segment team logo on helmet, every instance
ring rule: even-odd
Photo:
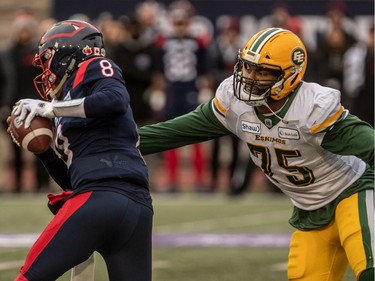
[[[86,55],[87,56],[91,55],[93,53],[92,48],[86,45],[82,50],[82,53]]]
[[[303,49],[299,47],[298,47],[294,49],[293,50],[291,55],[291,59],[294,65],[302,65],[304,63],[306,55]]]
[[[93,48],[94,54],[94,55],[98,55],[96,56],[101,55],[101,48],[95,47]]]

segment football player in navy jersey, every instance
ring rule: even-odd
[[[20,281],[47,280],[55,280],[69,269],[84,261],[96,251],[102,255],[107,265],[109,279],[113,281],[136,280],[151,280],[151,239],[153,215],[152,201],[149,192],[148,169],[138,149],[138,136],[135,123],[129,103],[129,97],[121,71],[113,61],[105,57],[105,53],[102,35],[99,30],[87,22],[67,20],[57,23],[43,35],[39,43],[38,50],[34,60],[34,65],[41,68],[42,73],[34,79],[35,86],[44,100],[32,99],[24,99],[17,102],[13,112],[28,126],[35,115],[53,119],[55,127],[55,139],[54,148],[36,156],[41,160],[53,179],[66,191],[50,200],[50,208],[56,215],[32,247],[16,280]]]

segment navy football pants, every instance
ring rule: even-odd
[[[97,191],[80,194],[68,200],[52,220],[32,247],[21,270],[19,276],[14,280],[21,281],[50,281],[55,280],[71,268],[84,261],[95,251],[99,252],[103,257],[107,266],[110,281],[151,281],[151,265],[152,232],[153,210],[122,195],[117,193],[104,191]]]

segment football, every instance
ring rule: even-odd
[[[33,153],[43,153],[51,146],[53,135],[52,125],[51,120],[43,117],[35,116],[31,122],[30,126],[26,129],[24,126],[24,120],[20,122],[19,118],[12,113],[10,124],[10,133],[14,141],[21,147]]]

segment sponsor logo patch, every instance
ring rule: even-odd
[[[281,127],[279,128],[278,129],[278,134],[280,138],[287,139],[300,139],[300,136],[298,130],[286,128]]]
[[[243,121],[241,121],[241,129],[242,131],[254,134],[260,134],[261,132],[261,124],[259,123],[254,123]]]

